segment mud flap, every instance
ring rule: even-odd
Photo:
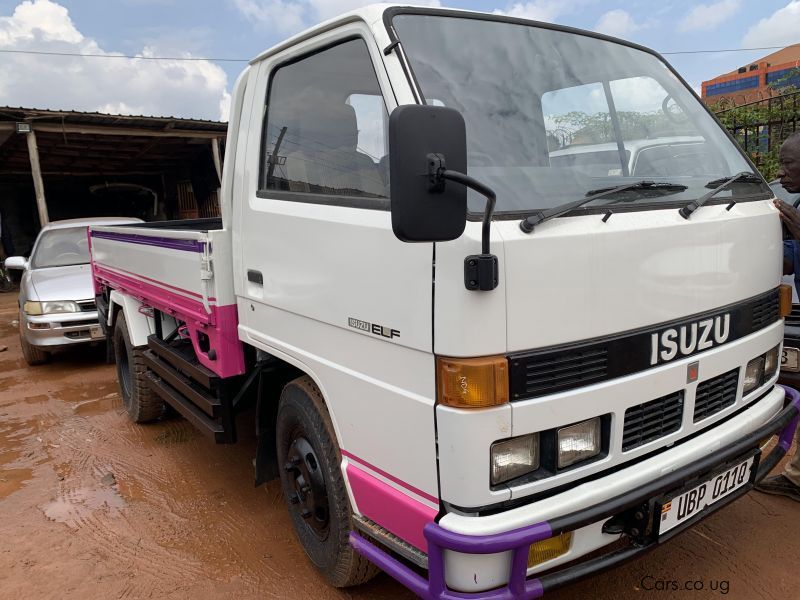
[[[279,398],[284,385],[296,375],[296,370],[276,359],[269,358],[270,364],[262,366],[259,376],[256,409],[257,454],[254,461],[255,475],[255,487],[279,477],[277,458],[275,432]]]

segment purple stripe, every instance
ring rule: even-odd
[[[358,552],[420,597],[429,600],[530,600],[543,597],[544,587],[538,578],[526,579],[529,548],[532,543],[552,537],[553,533],[548,522],[541,522],[508,532],[479,536],[464,535],[446,530],[435,523],[428,523],[423,531],[428,542],[428,575],[427,579],[409,568],[385,552],[365,540],[355,532],[350,533],[349,544]],[[513,551],[512,565],[507,586],[483,592],[458,592],[447,589],[443,554],[445,549],[470,554],[489,554]]]
[[[549,523],[545,521],[509,531],[495,534],[479,536],[461,534],[447,530],[434,523],[426,524],[425,533],[427,539],[438,546],[464,553],[487,554],[502,552],[515,548],[522,547],[552,537],[553,533]]]
[[[92,230],[91,235],[93,238],[106,239],[114,241],[167,248],[184,251],[203,253],[206,243],[196,240],[190,240],[132,234],[126,234],[113,232],[97,231]]]
[[[778,445],[786,452],[790,449],[795,433],[800,422],[800,412],[798,413],[780,433]],[[787,386],[782,386],[790,400],[789,403],[795,406],[800,411],[800,393],[796,390]]]

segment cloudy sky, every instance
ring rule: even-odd
[[[227,117],[230,87],[247,59],[291,34],[325,18],[370,2],[355,0],[0,0],[0,52],[0,90],[0,105],[58,109],[96,110],[116,113],[177,116],[214,119]],[[787,45],[800,42],[800,0],[723,0],[701,3],[685,0],[553,0],[441,0],[441,5],[507,14],[595,30],[636,41],[664,53],[703,50],[725,50]],[[702,81],[744,65],[770,51],[744,51],[670,55],[666,56],[696,89]],[[239,62],[203,61],[161,61],[26,54],[20,51],[113,55],[203,57],[243,59]],[[419,0],[415,3],[438,5],[438,0]]]

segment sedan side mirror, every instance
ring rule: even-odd
[[[15,256],[13,257],[9,257],[6,259],[4,264],[6,269],[24,270],[27,269],[28,263],[27,258],[19,256]]]
[[[467,190],[463,185],[432,185],[429,161],[432,154],[445,158],[447,169],[466,173],[467,163],[466,129],[464,120],[460,113],[452,108],[420,105],[402,105],[393,110],[389,120],[389,146],[392,226],[396,237],[405,242],[434,242],[455,240],[462,235],[466,226]]]

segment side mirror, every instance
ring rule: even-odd
[[[27,267],[27,259],[18,255],[13,257],[9,257],[6,259],[4,264],[6,269],[25,270]]]
[[[429,155],[440,155],[446,162],[446,169],[466,173],[467,163],[466,130],[464,119],[458,111],[444,107],[416,105],[404,105],[396,108],[389,118],[389,137],[391,212],[393,230],[397,238],[405,242],[430,242],[455,240],[462,235],[466,226],[467,202],[467,188],[463,185],[449,185],[443,188],[430,184]]]

